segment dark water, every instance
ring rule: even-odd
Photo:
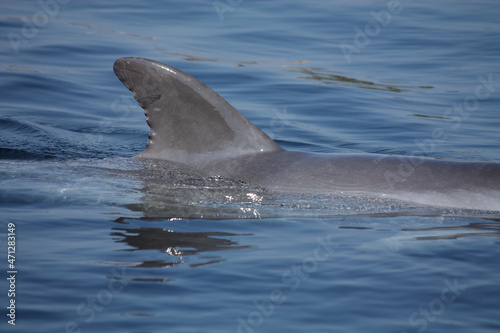
[[[166,172],[130,158],[144,149],[148,132],[142,110],[112,72],[112,63],[121,56],[141,56],[161,61],[187,72],[210,86],[286,149],[315,152],[378,153],[425,156],[445,159],[500,162],[500,65],[500,8],[495,1],[399,1],[340,1],[330,5],[322,1],[276,3],[264,1],[129,2],[39,1],[3,1],[0,6],[0,165],[1,271],[1,331],[36,332],[339,332],[499,332],[499,213],[442,210],[347,198],[283,196],[235,180],[199,177],[174,168]],[[8,225],[15,226],[15,297],[9,295]],[[16,326],[8,324],[7,307],[13,299],[16,303]]]

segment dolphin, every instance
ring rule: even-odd
[[[210,88],[184,72],[156,61],[134,57],[124,57],[115,61],[113,68],[116,76],[132,93],[134,98],[145,111],[146,121],[150,128],[149,138],[145,150],[135,157],[142,159],[164,160],[182,164],[208,176],[220,176],[287,193],[326,194],[382,197],[431,206],[500,212],[500,163],[487,162],[449,161],[423,157],[374,154],[334,154],[287,151],[282,148]]]

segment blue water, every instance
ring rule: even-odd
[[[392,7],[393,1],[339,1],[332,5],[323,1],[179,1],[162,4],[152,1],[2,1],[0,8],[0,209],[1,230],[0,331],[22,332],[405,332],[500,332],[499,214],[382,206],[376,202],[359,202],[354,198],[283,197],[229,179],[195,178],[178,173],[149,175],[143,173],[144,163],[130,158],[144,150],[148,131],[143,112],[111,70],[114,60],[124,56],[139,56],[161,61],[192,75],[216,91],[286,149],[314,152],[373,153],[412,155],[459,160],[500,162],[500,21],[500,8],[495,1],[400,1],[400,7]],[[8,296],[7,234],[9,222],[16,226],[15,297]],[[13,298],[16,303],[15,326],[9,324],[6,307]]]

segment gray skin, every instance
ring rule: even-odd
[[[149,59],[139,58],[119,58],[114,65],[114,73],[131,92],[145,112],[150,131],[147,147],[137,158],[166,160],[181,163],[206,175],[228,177],[282,192],[346,195],[370,195],[441,207],[500,211],[500,164],[496,163],[447,161],[408,156],[395,156],[372,154],[317,154],[284,150],[216,93],[204,84],[179,70]]]

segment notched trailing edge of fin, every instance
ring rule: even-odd
[[[211,160],[236,157],[244,155],[274,151],[282,151],[283,149],[220,96],[201,82],[187,74],[179,70],[156,61],[143,58],[136,58],[126,57],[115,61],[113,69],[119,80],[131,91],[133,96],[143,109],[146,116],[146,121],[150,128],[149,138],[146,149],[138,156],[142,157],[162,159],[197,166]]]

